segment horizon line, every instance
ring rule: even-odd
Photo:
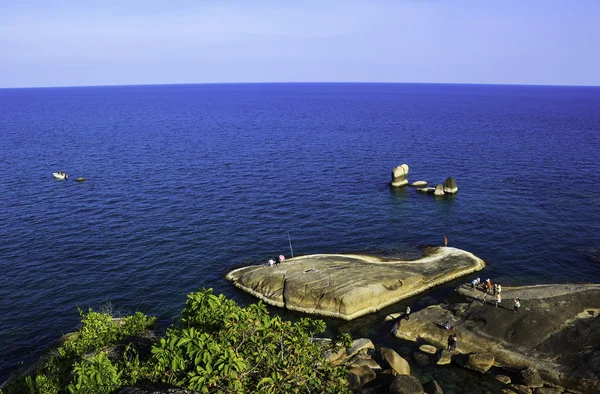
[[[64,85],[42,86],[0,87],[0,90],[19,89],[42,89],[65,88],[122,87],[168,86],[182,86],[205,85],[245,85],[306,84],[387,84],[391,85],[395,84],[400,85],[457,85],[480,86],[511,86],[534,87],[576,87],[593,88],[600,87],[600,85],[589,85],[577,84],[573,85],[565,84],[533,84],[511,83],[488,83],[466,82],[419,82],[375,81],[265,81],[255,82],[201,82],[179,83],[151,83],[129,84],[86,85]]]

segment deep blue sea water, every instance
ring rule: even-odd
[[[202,85],[0,89],[0,164],[5,173],[0,184],[0,383],[22,361],[30,362],[41,350],[78,325],[77,307],[98,307],[107,302],[126,313],[137,310],[169,320],[183,309],[187,293],[205,286],[245,303],[253,300],[230,285],[222,276],[233,267],[263,262],[281,252],[289,256],[288,231],[295,255],[334,252],[375,252],[405,254],[424,244],[440,244],[445,234],[453,246],[473,252],[489,263],[482,275],[509,284],[600,281],[600,88],[413,84],[220,84]],[[434,185],[454,176],[460,191],[455,197],[440,199],[416,193],[413,189],[391,190],[388,185],[392,168],[404,163],[410,166],[409,181],[426,180]],[[53,171],[69,172],[68,181],[53,180]]]

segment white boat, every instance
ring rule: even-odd
[[[55,179],[62,180],[68,179],[68,174],[67,174],[63,172],[54,172],[53,175]]]

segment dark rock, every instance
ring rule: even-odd
[[[372,369],[367,366],[360,366],[349,369],[349,378],[348,378],[351,390],[355,390],[376,379],[376,373]]]
[[[417,378],[409,375],[397,375],[391,384],[388,390],[389,394],[424,394],[424,390],[422,386]]]
[[[532,394],[532,389],[527,386],[514,384],[510,386],[512,390],[518,394]]]
[[[535,394],[559,394],[563,393],[563,390],[557,388],[547,387],[543,387],[541,388],[537,388],[532,392]]]
[[[444,182],[443,189],[444,193],[450,194],[454,194],[457,193],[458,189],[455,181],[454,178],[448,177]]]
[[[451,295],[446,298],[450,304],[434,305],[412,313],[409,321],[403,321],[401,328],[393,332],[398,338],[421,343],[425,341],[439,347],[445,347],[448,334],[440,325],[452,318],[458,338],[458,350],[463,353],[476,352],[493,355],[496,364],[507,368],[520,370],[535,367],[546,386],[559,387],[569,391],[591,393],[600,393],[600,309],[600,284],[556,284],[519,287],[503,286],[502,293],[504,300],[502,307],[481,303],[481,292],[466,285],[461,286]],[[515,297],[520,299],[521,307],[516,314],[512,309],[512,301]],[[469,305],[453,315],[454,305]]]
[[[413,352],[412,356],[418,366],[422,368],[428,366],[430,363],[430,359],[428,355],[421,352]]]
[[[544,383],[538,371],[534,368],[530,367],[522,371],[521,374],[524,384],[532,388],[538,388],[543,387]]]
[[[495,379],[507,385],[511,383],[511,378],[505,375],[497,375],[496,377],[495,375]]]
[[[423,388],[426,394],[443,394],[443,391],[439,385],[434,379],[430,381],[423,384]]]

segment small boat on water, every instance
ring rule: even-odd
[[[68,179],[68,174],[65,173],[61,171],[62,172],[54,172],[53,174],[54,178],[60,180],[64,180]]]

